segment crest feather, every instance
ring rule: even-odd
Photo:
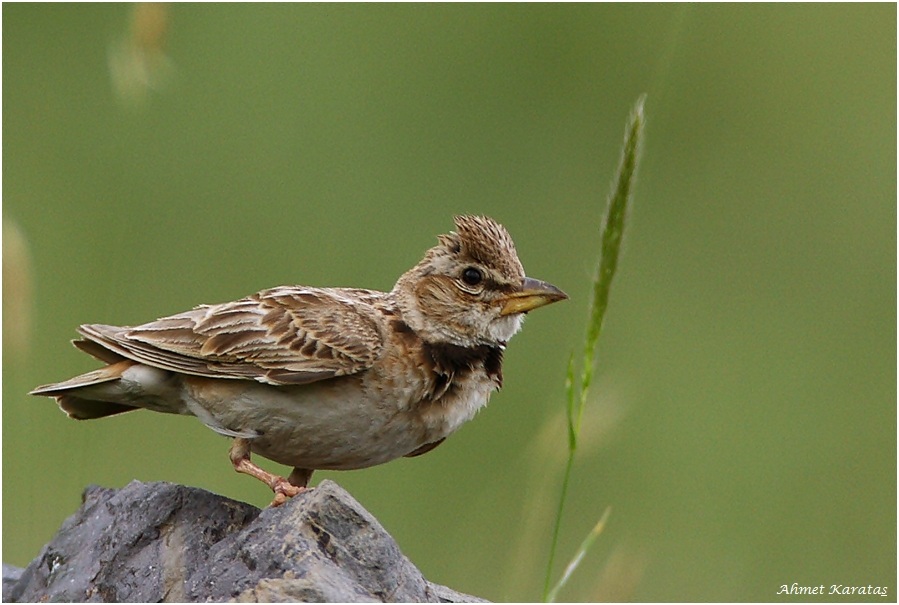
[[[485,216],[461,215],[453,218],[458,232],[451,233],[450,237],[455,236],[453,242],[462,252],[478,262],[492,267],[509,276],[524,277],[524,272],[518,257],[514,243],[511,236],[505,228],[494,220]]]

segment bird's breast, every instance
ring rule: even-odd
[[[412,343],[404,352],[402,347],[394,347],[393,351],[403,351],[403,356],[396,362],[405,366],[404,376],[414,376],[415,388],[399,418],[419,432],[422,445],[445,438],[474,416],[487,402],[492,392],[502,385],[502,348],[485,346],[463,347],[450,344],[430,344],[411,338]]]
[[[472,418],[501,384],[502,349],[489,347],[464,348],[451,345],[427,345],[404,337],[386,348],[386,352],[368,369],[357,374],[327,379],[304,385],[276,386],[243,380],[227,380],[189,377],[185,380],[187,407],[209,427],[223,434],[250,438],[253,451],[282,464],[311,469],[353,469],[377,465],[403,456],[446,437]]]

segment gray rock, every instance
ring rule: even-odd
[[[19,581],[24,571],[24,569],[3,563],[2,566],[2,602],[9,602],[12,590]]]
[[[337,484],[325,481],[276,508],[260,509],[197,489],[164,483],[131,483],[119,491],[91,486],[84,492],[82,509],[65,521],[57,534],[24,571],[3,565],[3,600],[15,602],[38,601],[65,602],[194,602],[235,600],[241,602],[374,602],[478,602],[482,600],[427,582],[374,517]]]

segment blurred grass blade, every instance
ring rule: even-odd
[[[566,375],[566,396],[567,402],[566,409],[569,443],[569,450],[572,451],[576,450],[577,444],[577,432],[575,426],[575,412],[574,408],[575,404],[574,385],[575,380],[574,371],[574,355],[572,351],[570,355]]]
[[[600,519],[584,540],[573,558],[564,571],[562,576],[559,581],[550,592],[548,596],[548,602],[554,602],[558,593],[567,582],[573,573],[581,563],[588,550],[599,535],[603,530],[611,512],[611,507],[607,507]]]
[[[553,599],[562,582],[554,590],[550,589],[562,518],[570,481],[570,477],[584,410],[593,377],[596,351],[608,302],[610,289],[617,267],[626,218],[638,166],[644,122],[644,111],[645,95],[640,95],[628,119],[620,163],[608,200],[607,210],[602,225],[599,266],[593,284],[593,296],[584,344],[581,377],[575,410],[573,353],[570,358],[567,372],[566,385],[569,450],[562,482],[552,535],[543,590],[543,601],[547,602]],[[565,581],[579,562],[566,569]],[[595,536],[584,542],[588,549]]]
[[[588,327],[584,345],[584,364],[582,370],[580,398],[576,428],[579,428],[589,388],[592,382],[595,366],[594,359],[608,303],[610,289],[617,267],[628,208],[637,170],[644,118],[643,108],[646,95],[642,95],[638,100],[628,120],[622,154],[613,190],[610,194],[602,232],[600,262],[596,277],[594,281],[593,299]]]

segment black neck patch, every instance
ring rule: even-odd
[[[481,345],[474,347],[466,347],[450,344],[431,344],[425,343],[424,348],[426,364],[429,360],[431,368],[436,377],[436,383],[433,390],[436,399],[452,389],[454,380],[463,378],[472,372],[483,371],[495,382],[498,388],[502,386],[502,368],[503,348],[486,345]]]
[[[502,372],[503,346],[480,345],[472,347],[461,346],[448,343],[429,343],[419,340],[421,354],[419,362],[433,378],[434,383],[429,390],[429,400],[437,400],[453,389],[455,382],[474,372],[484,372],[500,389],[503,379]],[[392,322],[394,329],[408,338],[418,339],[413,330],[402,320],[396,319]]]

